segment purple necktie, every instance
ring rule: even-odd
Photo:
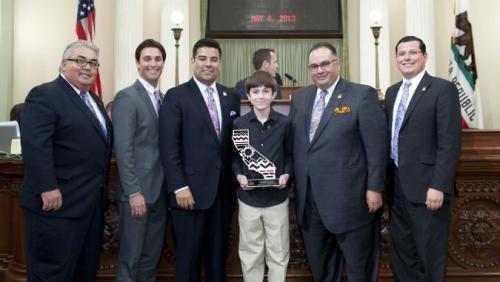
[[[157,108],[156,106],[157,113],[159,111],[160,107],[162,104],[161,98],[160,94],[158,90],[156,90],[153,92],[156,102],[156,103]]]
[[[309,141],[311,142],[314,136],[316,130],[318,126],[321,119],[321,117],[325,108],[326,104],[325,96],[328,94],[328,90],[322,90],[319,94],[319,98],[315,103],[313,109],[309,131]]]
[[[407,108],[408,101],[409,95],[409,88],[412,82],[406,81],[403,86],[402,94],[395,118],[394,129],[391,141],[391,158],[397,166],[399,165],[398,160],[398,151],[399,133]]]
[[[211,87],[207,87],[206,91],[207,93],[207,105],[210,115],[214,128],[218,137],[220,137],[220,130],[221,132],[218,114],[218,112],[215,100],[213,96],[214,89]]]

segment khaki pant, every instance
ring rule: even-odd
[[[287,199],[284,203],[270,207],[262,208],[252,207],[239,201],[239,254],[244,280],[252,282],[259,281],[263,281],[266,262],[268,269],[268,282],[281,282],[286,280],[286,272],[290,254],[289,251],[289,200]]]

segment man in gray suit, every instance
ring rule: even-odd
[[[322,42],[312,46],[309,55],[309,70],[315,84],[293,92],[291,111],[297,221],[302,231],[309,265],[315,281],[339,281],[342,268],[342,257],[346,258],[348,281],[376,281],[379,252],[379,213],[375,213],[382,205],[382,196],[388,144],[384,114],[379,104],[376,91],[371,87],[350,82],[339,77],[340,63],[335,47],[328,43]]]
[[[136,50],[135,55],[139,76],[134,84],[118,92],[113,102],[112,116],[115,138],[114,144],[119,176],[117,191],[117,197],[119,201],[119,240],[120,244],[119,259],[116,277],[118,281],[155,281],[156,269],[161,253],[165,235],[167,220],[166,193],[163,191],[164,173],[159,156],[158,117],[158,111],[162,101],[161,94],[158,89],[158,82],[163,68],[166,55],[164,47],[158,42],[152,39],[148,39],[139,44]]]

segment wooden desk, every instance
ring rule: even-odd
[[[282,100],[290,100],[292,95],[292,91],[302,88],[304,86],[285,86],[281,87]]]
[[[500,131],[480,130],[464,130],[463,135],[463,148],[456,179],[456,187],[460,195],[452,204],[449,244],[447,281],[500,281]],[[23,161],[0,159],[0,282],[5,274],[5,281],[26,281],[23,232],[22,210],[19,206],[19,196],[23,175]],[[113,188],[116,181],[116,168],[113,162],[110,178],[109,195],[110,208],[106,214],[103,249],[100,269],[97,280],[102,281],[114,280],[118,250],[117,231],[117,207],[113,197],[114,192]],[[295,213],[293,209],[293,194],[291,194],[290,216],[291,254],[287,281],[312,281],[308,268],[300,233],[295,222]],[[238,227],[235,215],[233,221],[230,237],[227,272],[228,281],[242,281],[237,249]],[[159,278],[163,281],[174,281],[175,276],[174,269],[175,257],[170,230],[168,236],[168,245],[163,254],[158,270]],[[392,274],[389,267],[389,246],[387,224],[387,213],[385,213],[381,230],[382,235],[382,250],[379,281],[392,281]]]

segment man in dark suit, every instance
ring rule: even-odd
[[[392,184],[388,190],[390,205],[391,262],[396,281],[444,281],[446,272],[448,230],[450,207],[449,201],[454,195],[454,177],[461,150],[461,123],[459,102],[457,89],[451,82],[431,76],[424,71],[427,58],[426,47],[422,39],[412,36],[405,36],[396,45],[396,63],[404,79],[387,89],[385,104],[391,142],[390,159],[391,157],[389,180]]]
[[[162,100],[158,85],[164,64],[166,55],[164,47],[158,42],[152,39],[148,39],[140,43],[136,49],[135,56],[139,77],[132,85],[118,92],[115,98],[112,111],[114,134],[114,145],[119,175],[119,180],[117,190],[117,197],[120,203],[119,224],[119,234],[120,250],[116,277],[118,281],[156,281],[156,269],[162,250],[166,230],[167,216],[166,193],[163,188],[164,174],[159,154],[158,115]]]
[[[59,77],[53,81],[37,86],[31,90],[26,99],[22,114],[21,130],[22,138],[22,151],[25,167],[25,176],[21,194],[21,199],[24,215],[28,281],[94,281],[99,264],[104,221],[103,213],[106,201],[106,186],[112,140],[112,128],[101,101],[90,89],[95,81],[98,67],[98,48],[88,41],[77,41],[68,45],[63,53]]]
[[[376,281],[378,266],[379,223],[376,212],[382,205],[387,148],[386,123],[383,111],[379,105],[376,90],[368,86],[352,83],[339,77],[340,63],[336,50],[331,44],[322,42],[312,47],[309,54],[309,70],[315,84],[293,92],[291,111],[297,221],[302,230],[308,261],[315,281],[339,281],[342,268],[342,255],[346,260],[349,281]]]
[[[239,97],[231,92],[225,87],[216,83],[221,61],[221,50],[218,42],[212,39],[203,38],[195,43],[192,54],[192,69],[195,76],[187,82],[169,90],[159,114],[160,131],[160,147],[161,159],[164,166],[169,196],[169,204],[172,208],[171,214],[176,244],[176,281],[200,281],[200,267],[203,259],[207,281],[225,281],[225,270],[228,225],[235,202],[236,184],[231,172],[232,148],[231,136],[233,120],[240,115]]]
[[[273,49],[266,48],[262,48],[254,52],[252,61],[255,71],[264,71],[270,73],[276,80],[276,91],[277,93],[274,99],[281,99],[281,89],[280,85],[277,80],[278,74],[277,72],[278,68],[278,62],[276,54]],[[235,93],[239,95],[241,100],[247,100],[247,95],[245,85],[248,77],[237,82],[234,88]]]

